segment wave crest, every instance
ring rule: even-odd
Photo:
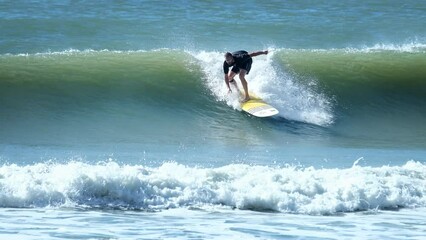
[[[426,166],[420,162],[409,161],[404,166],[362,167],[356,165],[348,169],[323,169],[290,167],[275,168],[264,166],[252,166],[241,164],[234,164],[216,168],[206,168],[190,167],[174,163],[166,163],[156,168],[138,166],[120,165],[114,162],[94,165],[90,165],[79,162],[71,162],[67,164],[39,164],[26,166],[4,165],[0,168],[0,207],[42,207],[53,206],[155,210],[162,210],[170,208],[192,207],[207,208],[212,205],[217,206],[260,211],[274,211],[305,214],[334,214],[338,212],[347,212],[380,209],[393,209],[403,207],[426,207],[425,178]]]

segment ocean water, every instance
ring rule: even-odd
[[[426,235],[426,51],[426,4],[421,1],[195,1],[0,1],[0,239],[424,239]],[[269,50],[269,54],[255,57],[252,70],[247,77],[250,90],[281,111],[278,116],[265,119],[255,118],[241,111],[237,92],[228,93],[224,83],[222,68],[224,52],[241,49],[249,51]]]

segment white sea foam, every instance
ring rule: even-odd
[[[208,208],[212,206],[263,211],[274,211],[305,214],[333,214],[337,212],[347,212],[380,209],[394,209],[402,207],[426,207],[426,165],[409,160],[404,166],[362,167],[355,165],[347,169],[322,169],[289,167],[275,168],[264,166],[253,166],[241,164],[234,164],[216,168],[205,168],[189,167],[175,163],[166,163],[156,168],[138,166],[120,165],[114,162],[92,165],[79,162],[72,162],[64,164],[41,163],[27,166],[7,165],[0,166],[0,207],[63,207],[116,208],[155,210],[186,207]]]
[[[391,44],[379,43],[372,46],[365,46],[361,48],[362,49],[357,51],[372,52],[384,50],[391,51],[403,52],[414,53],[425,53],[426,51],[426,44],[421,43],[417,42],[408,42],[410,43],[398,44]]]
[[[331,103],[325,96],[310,89],[309,86],[305,86],[288,74],[279,69],[274,63],[274,54],[275,50],[271,50],[267,56],[261,56],[254,58],[252,69],[246,78],[249,85],[249,91],[261,97],[279,110],[282,117],[292,120],[300,121],[318,125],[327,125],[333,123],[333,117]],[[223,53],[202,51],[193,55],[198,59],[206,78],[206,84],[219,101],[224,101],[235,109],[240,110],[239,96],[238,93],[228,94],[227,89],[224,83],[222,67],[223,61]],[[236,79],[241,91],[243,91],[237,75]]]

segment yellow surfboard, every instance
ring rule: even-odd
[[[242,103],[241,102],[241,106],[242,110],[254,116],[259,117],[269,117],[277,115],[279,112],[277,109],[272,106],[268,104],[260,98],[255,96],[256,95],[250,94],[251,99],[249,101]]]

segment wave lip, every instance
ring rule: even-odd
[[[217,206],[259,211],[273,211],[304,214],[319,214],[324,215],[342,212],[362,211],[382,209],[394,209],[404,207],[426,207],[426,166],[420,162],[409,161],[404,166],[363,167],[357,166],[347,169],[323,169],[287,167],[275,168],[264,166],[252,166],[241,164],[233,164],[218,168],[203,168],[189,167],[175,163],[165,163],[157,168],[122,165],[112,162],[94,165],[90,165],[79,162],[71,162],[67,164],[40,164],[24,166],[4,165],[0,168],[0,207],[72,207],[162,210],[170,208],[185,208],[189,207],[206,208]]]
[[[410,42],[412,43],[398,44],[386,44],[382,43],[380,44],[376,44],[372,46],[365,46],[358,50],[352,49],[355,51],[367,52],[384,51],[393,51],[411,53],[426,53],[426,44],[417,42]]]

